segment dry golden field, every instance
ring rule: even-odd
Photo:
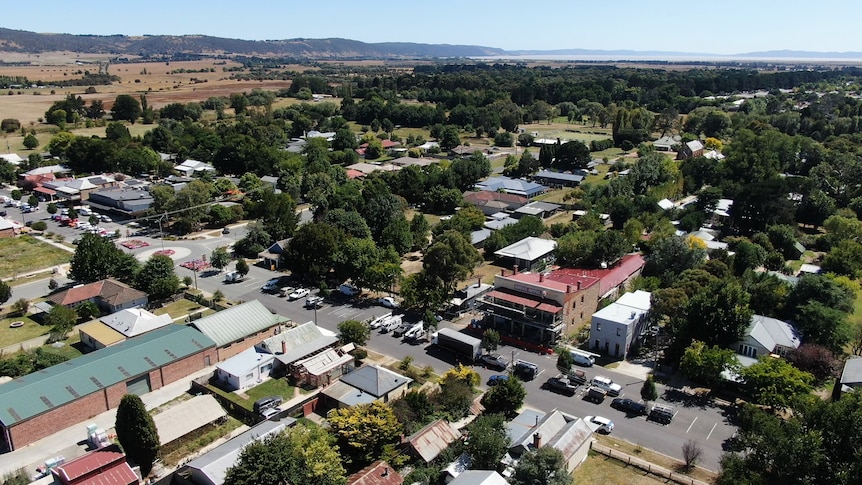
[[[68,94],[80,96],[88,102],[92,99],[102,99],[106,110],[110,110],[115,97],[120,94],[145,95],[150,106],[157,109],[169,103],[180,102],[201,101],[213,96],[228,96],[233,93],[250,91],[256,88],[274,90],[289,87],[291,81],[239,81],[229,79],[230,73],[222,69],[239,66],[237,62],[212,59],[185,62],[110,64],[108,73],[121,77],[120,81],[108,86],[95,86],[97,94],[83,94],[87,86],[54,88],[54,95],[51,88],[14,90],[0,94],[0,118],[17,118],[26,126],[36,122],[55,101],[63,99]],[[11,62],[28,61],[34,64],[27,66],[0,66],[0,76],[24,76],[33,82],[41,81],[46,83],[80,76],[79,71],[98,72],[98,56],[78,57],[70,53],[59,53],[35,55],[0,53],[0,60]],[[171,72],[181,70],[199,70],[212,68],[215,72]],[[310,69],[302,66],[285,66],[285,68],[298,71]],[[85,63],[81,66],[75,62],[79,59]]]

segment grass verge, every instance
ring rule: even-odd
[[[644,448],[640,445],[635,444],[608,436],[600,435],[596,435],[598,442],[605,446],[611,447],[620,452],[628,454],[662,467],[680,473],[683,462],[672,457]],[[718,476],[713,472],[702,468],[696,467],[694,469],[687,472],[685,474],[695,479],[709,483],[713,483]]]
[[[666,482],[662,479],[650,475],[635,467],[629,466],[617,460],[595,452],[591,451],[585,461],[575,469],[572,475],[574,484],[588,484],[599,483],[607,485],[658,485]]]

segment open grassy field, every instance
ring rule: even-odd
[[[181,299],[153,311],[153,313],[157,315],[168,314],[173,318],[178,318],[194,311],[200,310],[203,307],[200,304],[187,299]]]
[[[0,239],[0,278],[15,277],[22,273],[56,266],[70,261],[72,254],[68,252],[45,243],[25,234],[20,236]]]

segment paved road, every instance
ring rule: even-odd
[[[543,356],[504,345],[498,351],[505,357],[527,360],[537,364],[541,370],[537,378],[524,384],[527,390],[526,406],[545,411],[558,409],[576,416],[599,415],[612,419],[615,423],[614,435],[681,460],[681,445],[691,438],[705,451],[700,465],[718,471],[723,444],[737,429],[727,421],[724,408],[713,405],[697,405],[682,399],[681,393],[671,387],[657,386],[660,395],[659,402],[675,406],[677,411],[672,423],[666,426],[647,420],[643,417],[630,417],[610,407],[611,397],[597,405],[582,399],[587,389],[582,385],[572,398],[541,389],[541,385],[556,373],[555,356]],[[439,374],[457,363],[452,356],[427,343],[416,345],[407,343],[388,334],[373,331],[367,347],[371,350],[400,360],[409,355],[417,367],[431,365]],[[337,332],[337,323],[347,319],[361,320],[386,313],[388,310],[380,306],[362,303],[355,305],[340,297],[327,301],[325,306],[317,311],[318,326]],[[304,301],[289,301],[285,298],[262,293],[256,287],[241,297],[245,300],[259,299],[270,309],[299,322],[315,320],[314,312],[303,308]],[[621,396],[639,400],[643,379],[596,366],[585,370],[589,379],[599,374],[607,376],[624,387]],[[475,367],[485,383],[490,376],[499,372],[481,368]]]

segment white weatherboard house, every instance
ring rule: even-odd
[[[650,307],[651,293],[640,290],[630,293],[626,293],[613,303],[596,312],[592,315],[590,339],[591,348],[614,357],[625,358],[632,343],[643,330]]]
[[[224,382],[230,388],[234,390],[242,390],[256,385],[269,377],[273,367],[275,355],[259,351],[255,348],[249,348],[217,365],[217,377]]]
[[[784,356],[788,351],[798,348],[801,343],[796,329],[788,323],[780,320],[760,315],[753,315],[749,326],[745,332],[743,339],[736,343],[734,349],[740,355],[754,359],[773,354]]]

